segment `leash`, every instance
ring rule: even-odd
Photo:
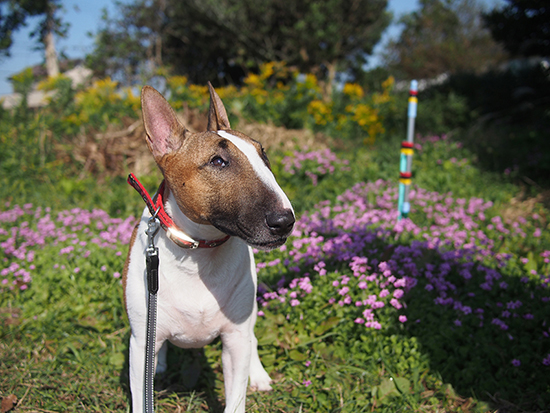
[[[155,214],[148,220],[148,227],[146,232],[148,237],[148,245],[146,251],[146,269],[148,292],[147,324],[146,331],[146,348],[145,361],[144,384],[144,408],[146,413],[154,413],[154,366],[157,312],[157,294],[159,286],[158,270],[159,266],[159,259],[158,248],[154,244],[154,236],[158,233],[160,226],[160,221],[157,217],[158,209]]]
[[[154,413],[154,365],[156,334],[157,308],[157,294],[159,287],[158,271],[159,267],[159,250],[154,244],[154,238],[161,227],[165,230],[168,237],[177,245],[185,249],[208,248],[213,248],[223,244],[229,239],[229,235],[217,240],[195,240],[191,238],[175,225],[173,221],[164,208],[164,202],[165,180],[162,181],[153,199],[133,173],[128,178],[128,183],[137,190],[145,202],[152,216],[148,221],[148,226],[146,232],[148,239],[146,251],[146,269],[148,293],[147,323],[146,330],[146,346],[144,380],[144,409],[146,413]]]

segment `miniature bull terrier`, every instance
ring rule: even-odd
[[[267,250],[281,246],[292,231],[295,219],[291,203],[276,181],[265,153],[260,143],[237,131],[232,130],[223,103],[209,83],[210,101],[207,131],[198,133],[189,132],[179,121],[169,103],[153,87],[145,86],[142,91],[141,100],[147,144],[165,179],[155,198],[171,222],[158,232],[154,240],[158,250],[160,265],[158,273],[158,303],[155,351],[158,373],[166,370],[166,340],[181,348],[199,348],[220,336],[223,348],[222,357],[226,403],[225,412],[244,412],[248,379],[253,390],[271,391],[270,378],[259,360],[256,337],[253,330],[257,315],[257,277],[252,248]],[[130,383],[133,413],[141,413],[143,409],[144,364],[148,299],[145,254],[148,242],[146,232],[151,213],[147,206],[133,233],[124,271],[125,304],[131,328],[130,349]]]

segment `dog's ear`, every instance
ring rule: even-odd
[[[181,146],[185,135],[186,129],[178,120],[174,111],[170,105],[158,91],[149,86],[144,86],[141,95],[141,101],[144,125],[147,137],[147,143],[156,161],[159,162],[162,157],[167,154],[178,150]]]
[[[207,131],[228,130],[231,128],[225,108],[220,98],[213,87],[209,81],[208,86],[210,93],[210,105],[208,117],[208,124]]]

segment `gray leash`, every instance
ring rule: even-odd
[[[146,233],[148,237],[148,245],[146,251],[146,264],[148,295],[147,324],[146,352],[145,357],[144,386],[144,409],[146,413],[154,413],[154,363],[156,335],[157,307],[157,294],[159,286],[158,272],[159,262],[158,248],[154,244],[154,236],[158,233],[160,226],[160,222],[156,215],[158,211],[149,219]]]

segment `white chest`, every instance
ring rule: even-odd
[[[170,340],[175,345],[186,348],[202,347],[227,330],[246,321],[252,313],[256,296],[256,273],[251,249],[240,239],[233,238],[223,245],[213,249],[185,250],[175,245],[162,234],[157,237],[156,244],[159,249],[159,279],[157,329],[157,339],[162,338]],[[133,325],[144,319],[147,309],[147,294],[145,280],[145,257],[144,252],[147,240],[145,236],[138,235],[131,255],[126,290],[127,306],[134,309],[128,313],[136,315]]]

